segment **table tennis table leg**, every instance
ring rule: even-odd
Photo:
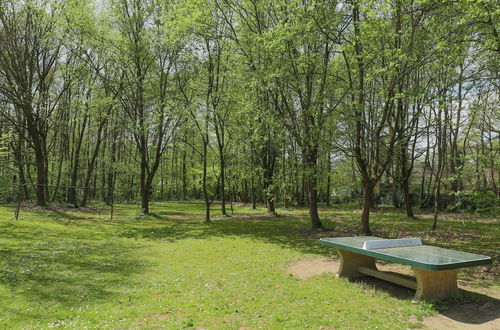
[[[416,294],[413,300],[416,301],[424,300],[429,301],[441,299],[453,296],[458,294],[457,277],[458,269],[434,271],[415,267],[412,268],[416,276],[417,284]]]
[[[344,250],[340,249],[336,249],[339,255],[340,255],[341,263],[337,276],[342,277],[347,277],[351,278],[362,277],[367,276],[359,272],[358,269],[360,267],[364,267],[372,269],[377,270],[375,258],[368,256]]]

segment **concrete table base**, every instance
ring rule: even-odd
[[[414,267],[412,269],[416,277],[416,281],[390,273],[378,271],[376,265],[376,259],[372,257],[340,249],[336,249],[340,255],[341,263],[337,276],[341,277],[356,278],[367,276],[371,276],[403,286],[407,287],[416,291],[413,301],[418,301],[422,300],[431,301],[450,297],[458,294],[457,277],[458,269],[446,270],[430,270]]]
[[[421,268],[411,267],[416,276],[417,287],[415,296],[413,300],[415,301],[424,300],[429,301],[452,297],[458,295],[459,291],[458,292],[457,279],[458,269],[446,270],[426,270]]]

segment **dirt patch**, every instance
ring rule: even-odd
[[[426,328],[433,329],[500,329],[500,304],[498,300],[495,302],[491,301],[487,302],[470,304],[462,304],[450,305],[447,311],[437,315],[425,318],[423,323]]]
[[[459,285],[461,289],[483,295],[486,301],[476,303],[458,304],[449,305],[446,311],[441,313],[424,319],[423,323],[425,328],[432,329],[500,329],[500,291],[482,288],[473,288],[466,286],[460,280]],[[287,272],[300,279],[306,279],[324,273],[336,273],[340,265],[340,260],[335,258],[313,258],[298,260],[288,267]],[[355,280],[370,285],[384,291],[397,298],[410,298],[414,296],[414,291],[388,282],[369,277]],[[411,268],[403,265],[378,263],[377,266],[379,270],[398,273],[405,275],[413,275]]]
[[[96,213],[110,213],[110,207],[106,208],[87,207],[83,206],[78,207],[74,207],[66,205],[52,205],[44,207],[31,203],[23,203],[20,210],[21,212],[25,211],[44,212],[73,212]]]
[[[306,279],[310,277],[324,273],[336,273],[340,265],[339,259],[327,258],[315,258],[313,259],[302,259],[297,261],[286,270],[292,275],[300,279]]]
[[[272,214],[268,213],[254,214],[238,214],[234,214],[225,216],[213,216],[212,215],[211,220],[215,221],[228,220],[271,220],[279,218],[286,218],[295,217],[295,215],[283,214]]]
[[[304,279],[324,273],[337,273],[340,265],[340,260],[336,258],[313,258],[311,259],[302,259],[298,260],[288,267],[287,271],[292,275],[300,279]],[[377,265],[378,269],[382,271],[395,272],[405,275],[414,275],[410,267],[401,265],[379,263]]]
[[[491,223],[500,222],[500,218],[482,216],[471,213],[439,213],[439,218],[447,220],[451,220],[464,221],[464,220],[471,221],[475,221],[485,223]],[[435,215],[432,213],[418,213],[417,216],[428,219],[432,219]]]

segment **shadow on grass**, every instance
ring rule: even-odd
[[[0,248],[0,284],[7,286],[13,296],[21,297],[30,303],[53,303],[68,306],[76,306],[88,304],[94,301],[103,299],[115,294],[110,289],[126,282],[131,274],[141,272],[141,263],[130,254],[130,246],[111,241],[83,241],[79,239],[64,237],[52,240],[40,240],[26,233],[20,233],[20,235],[11,235],[15,238],[9,241]]]
[[[334,228],[329,230],[311,230],[309,219],[304,217],[290,216],[283,216],[277,217],[245,215],[241,217],[237,216],[220,220],[207,224],[199,220],[189,220],[185,219],[150,222],[146,225],[134,225],[126,228],[121,235],[125,237],[137,239],[139,238],[159,240],[170,242],[186,239],[209,239],[223,237],[247,238],[258,241],[274,244],[303,253],[330,256],[336,254],[336,250],[319,244],[318,239],[324,237],[352,236],[358,234],[358,228],[357,223],[336,217],[324,217],[323,222],[327,228]],[[484,272],[494,278],[496,273],[494,264],[490,266],[484,266],[487,268]],[[376,229],[374,235],[389,238],[384,229]],[[462,245],[454,247],[458,250],[471,250]],[[486,282],[482,281],[486,287],[491,286],[495,281]],[[492,259],[496,260],[494,253]],[[488,250],[484,252],[492,252]]]
[[[372,277],[367,276],[350,280],[352,282],[364,285],[375,288],[376,290],[386,292],[391,296],[395,298],[402,299],[412,299],[415,294],[415,290],[410,289],[396,284],[391,282]],[[402,276],[401,273],[397,275]]]
[[[150,222],[147,226],[134,226],[125,230],[121,235],[128,238],[138,238],[155,239],[173,242],[184,239],[208,239],[226,236],[242,237],[280,245],[286,248],[294,249],[304,253],[327,255],[335,254],[334,250],[320,245],[317,240],[308,235],[301,235],[308,226],[308,220],[295,218],[266,216],[252,219],[241,219],[228,217],[223,220],[214,221],[208,224],[200,221],[186,220],[168,220],[161,222],[156,222],[153,226]],[[318,238],[323,233],[330,236],[334,233],[331,231],[318,231]]]
[[[439,312],[444,316],[458,322],[463,323],[465,327],[468,325],[480,325],[490,321],[500,319],[500,300],[483,294],[462,289],[459,290],[461,294],[459,298],[452,299],[445,301],[446,305],[445,310]]]
[[[103,214],[110,214],[110,207],[102,208],[83,206],[77,207],[65,205],[59,205],[55,204],[44,207],[29,203],[23,203],[19,212],[19,220],[21,221],[28,217],[38,216],[41,217],[47,217],[55,219],[80,220],[90,219]],[[90,215],[90,217],[71,214],[67,212],[77,213],[81,213],[86,215]],[[10,205],[13,217],[15,212],[15,207]]]
[[[469,325],[480,325],[500,318],[500,300],[490,296],[475,292],[470,291],[463,289],[459,289],[460,296],[433,303],[434,309],[438,311],[441,315],[436,317],[444,317],[463,324],[461,325],[457,324],[456,328],[463,328]],[[371,277],[363,277],[351,281],[358,284],[367,286],[387,293],[391,296],[398,299],[412,299],[415,294],[415,290],[409,289],[405,287],[386,281]]]

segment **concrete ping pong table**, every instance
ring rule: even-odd
[[[430,301],[449,297],[458,294],[457,275],[458,269],[491,263],[491,258],[487,256],[424,245],[419,238],[393,239],[386,239],[370,236],[359,236],[357,237],[347,237],[325,238],[320,239],[320,243],[326,246],[336,248],[341,258],[341,264],[337,276],[353,278],[365,276],[371,276],[398,284],[417,291],[413,301],[425,300]],[[392,273],[378,271],[376,266],[375,259],[379,259],[411,266],[416,276],[416,281],[408,278],[402,277]]]

